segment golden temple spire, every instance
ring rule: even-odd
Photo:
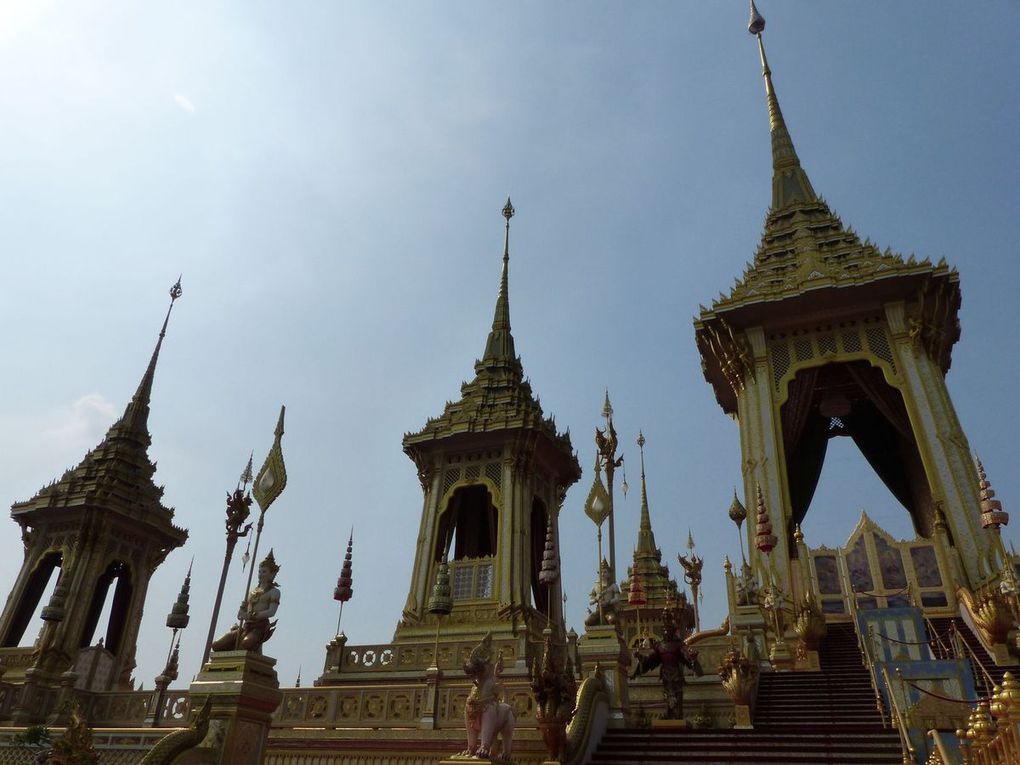
[[[501,214],[506,218],[505,231],[505,239],[501,278],[491,331],[488,336],[484,354],[483,361],[516,361],[516,356],[513,338],[511,332],[508,290],[509,238],[510,219],[516,213],[509,196]]]
[[[641,501],[638,543],[636,552],[643,553],[653,553],[657,551],[654,535],[651,527],[646,484],[643,449],[645,442],[644,433],[640,431],[637,441],[640,451],[641,473]]]
[[[124,414],[108,431],[107,438],[129,436],[141,441],[147,445],[149,441],[147,422],[152,387],[156,366],[172,309],[175,302],[182,294],[180,276],[175,284],[171,287],[169,293],[171,300],[154,349],[147,367],[135,393],[126,407]]]
[[[817,197],[805,172],[802,168],[791,137],[782,114],[772,81],[772,75],[765,52],[762,36],[765,25],[765,20],[758,11],[753,0],[750,0],[750,19],[748,27],[749,32],[757,38],[766,92],[770,123],[773,166],[773,183],[772,210],[780,209],[794,202],[817,201]]]

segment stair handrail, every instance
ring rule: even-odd
[[[868,645],[869,641],[865,641],[860,629],[856,599],[856,593],[850,580],[846,563],[841,549],[838,553],[838,570],[843,581],[843,587],[847,595],[848,609],[864,667],[866,668],[873,692],[876,705],[884,728],[889,727],[884,704],[876,675],[877,671]]]
[[[953,642],[955,646],[961,647],[966,655],[958,658],[969,658],[972,663],[977,666],[981,673],[985,686],[985,695],[991,695],[996,689],[998,684],[994,680],[987,669],[984,664],[967,642],[959,633],[955,618],[950,622],[950,630],[958,639]]]
[[[951,658],[954,654],[951,650],[944,642],[935,627],[930,618],[922,612],[923,618],[930,637],[930,642],[934,642],[938,647],[941,652],[941,657],[947,659]],[[934,653],[934,645],[933,650]]]
[[[916,751],[910,739],[909,732],[905,717],[899,707],[899,703],[892,687],[887,669],[884,665],[881,670],[885,685],[888,690],[892,717],[894,718],[900,739],[904,765],[917,765]],[[898,675],[901,690],[903,694],[903,678]]]

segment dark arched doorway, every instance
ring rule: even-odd
[[[902,395],[886,381],[881,370],[863,360],[802,369],[790,380],[787,399],[780,412],[791,512],[790,526],[787,530],[792,554],[796,555],[796,546],[792,542],[793,528],[803,521],[816,489],[830,438],[850,437],[871,467],[900,504],[909,512],[916,532],[926,538],[932,535],[935,517],[935,507],[926,473]]]

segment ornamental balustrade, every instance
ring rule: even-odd
[[[421,679],[414,682],[355,686],[283,689],[283,699],[272,719],[272,728],[418,728],[425,711],[426,698],[431,689]],[[463,677],[455,680],[440,680],[437,709],[438,727],[462,727],[464,723],[464,708],[471,686]],[[518,723],[535,723],[534,703],[527,679],[503,679],[504,699],[511,705]]]
[[[381,673],[403,671],[419,672],[428,667],[437,666],[441,669],[459,671],[479,641],[475,638],[453,642],[445,640],[439,645],[437,665],[434,643],[406,644],[376,644],[344,646],[342,659],[339,663],[341,673],[345,675],[352,673]],[[494,641],[493,646],[501,651],[505,666],[511,666],[518,658],[516,641]],[[330,657],[330,666],[336,666],[336,657]],[[447,622],[445,616],[442,626],[446,626]]]

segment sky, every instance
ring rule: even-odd
[[[513,197],[509,301],[517,350],[544,410],[570,431],[585,474],[568,494],[560,521],[568,622],[580,632],[597,559],[595,528],[583,513],[604,389],[612,396],[631,493],[617,497],[618,556],[626,561],[636,541],[639,492],[635,437],[644,430],[651,520],[671,572],[691,530],[705,564],[703,624],[718,624],[725,614],[722,557],[739,557],[736,532],[725,513],[740,477],[739,433],[702,377],[691,321],[699,307],[730,287],[756,249],[771,193],[770,140],[760,68],[744,2],[290,3],[177,2],[171,5],[1,0],[0,8],[0,229],[5,281],[0,307],[0,346],[7,361],[0,396],[0,505],[27,499],[95,446],[126,405],[146,365],[178,273],[184,276],[157,370],[149,422],[157,480],[191,537],[153,575],[140,636],[136,681],[150,688],[170,645],[165,619],[193,556],[192,623],[183,635],[180,686],[197,672],[223,553],[224,500],[253,449],[258,463],[270,446],[280,404],[285,404],[288,487],[267,515],[262,549],[275,548],[282,594],[278,632],[267,646],[286,685],[318,676],[338,617],[332,594],[349,531],[354,530],[354,598],[344,607],[343,628],[353,645],[389,641],[406,598],[422,499],[414,465],[401,451],[401,438],[455,399],[483,349],[498,286],[505,198]],[[962,333],[947,381],[964,429],[1008,511],[1020,495],[1016,450],[1018,176],[1020,3],[829,3],[762,0],[770,64],[786,120],[812,184],[846,223],[884,248],[947,260],[961,271]],[[810,546],[843,544],[864,508],[896,537],[913,536],[908,518],[846,438],[834,440],[803,530]],[[17,524],[0,523],[0,590],[11,587],[23,557]],[[234,560],[219,626],[224,631],[243,594],[244,575]]]

